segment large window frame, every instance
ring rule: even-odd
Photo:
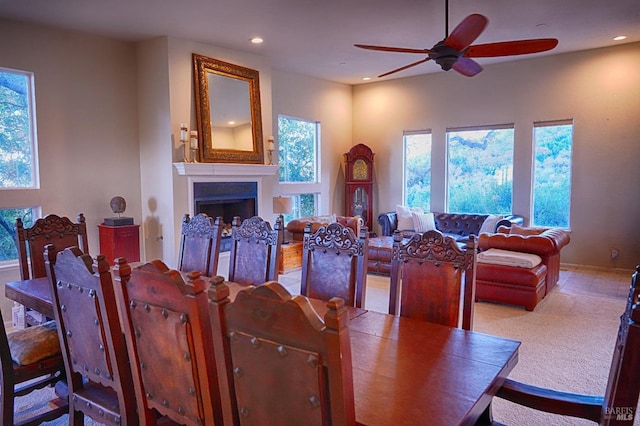
[[[278,115],[278,151],[279,171],[278,175],[280,195],[292,198],[292,212],[284,216],[285,222],[297,218],[317,215],[320,210],[320,196],[322,192],[320,171],[321,161],[320,155],[321,149],[321,125],[319,121],[285,115]],[[296,123],[300,123],[302,127],[309,127],[296,136],[304,141],[305,137],[311,137],[313,141],[305,141],[313,143],[313,147],[308,147],[312,153],[311,158],[311,165],[307,163],[298,174],[298,178],[290,178],[294,173],[289,163],[297,161],[294,155],[292,155],[290,149],[300,149],[300,139],[293,138],[286,132]],[[311,172],[309,178],[305,179],[302,172]],[[304,160],[310,159],[305,155]]]
[[[13,189],[39,189],[39,172],[37,150],[34,79],[34,72],[23,71],[0,67],[0,172],[0,190]]]
[[[421,207],[426,211],[430,211],[431,197],[431,188],[432,152],[433,140],[431,130],[403,131],[403,201],[405,206],[412,207]]]
[[[513,206],[513,178],[515,135],[515,124],[506,124],[450,128],[446,129],[446,198],[445,203],[447,212],[489,214],[511,214]]]
[[[570,228],[571,205],[573,149],[574,122],[570,120],[563,120],[534,122],[533,131],[532,173],[530,211],[530,220],[531,226]]]

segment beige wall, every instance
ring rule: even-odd
[[[640,209],[639,189],[640,169],[637,165],[640,150],[640,43],[610,48],[524,60],[489,66],[480,74],[472,78],[466,78],[452,71],[355,86],[353,92],[354,128],[352,141],[368,143],[376,154],[377,201],[374,212],[392,211],[402,200],[402,135],[404,130],[431,129],[433,133],[432,211],[445,210],[445,132],[447,127],[515,123],[514,198],[513,211],[529,219],[532,139],[532,125],[534,121],[574,119],[574,132],[571,213],[571,242],[562,252],[562,262],[605,267],[633,268],[640,260],[640,232],[637,225]],[[610,259],[611,247],[619,248],[620,256],[616,262]],[[420,66],[436,66],[428,63]]]
[[[320,122],[321,143],[320,186],[323,195],[320,200],[320,214],[344,214],[344,155],[352,146],[351,135],[352,131],[351,86],[284,72],[273,72],[273,128],[277,130],[278,115],[282,115]],[[299,193],[315,190],[314,186],[296,185]],[[289,190],[283,187],[275,187],[276,195],[286,195]],[[277,160],[277,155],[274,155],[274,164]]]
[[[0,208],[41,206],[43,215],[54,213],[75,219],[78,213],[82,212],[86,215],[90,253],[99,253],[99,244],[97,226],[106,217],[114,216],[108,203],[113,196],[122,195],[128,203],[125,215],[134,217],[136,223],[140,223],[141,212],[136,81],[136,53],[133,45],[109,39],[0,20],[0,66],[35,72],[35,85],[38,149],[40,168],[40,190],[0,190]],[[0,283],[19,278],[17,265],[3,265],[0,269]],[[5,320],[10,320],[8,307],[11,303],[0,297]]]

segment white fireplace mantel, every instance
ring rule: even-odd
[[[179,175],[184,176],[274,176],[278,171],[278,165],[246,164],[207,163],[188,163],[180,162],[173,164]]]

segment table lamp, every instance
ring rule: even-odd
[[[273,212],[278,215],[289,214],[292,212],[292,201],[290,197],[285,197],[279,196],[273,198]],[[282,244],[287,244],[288,242],[286,240],[285,233],[283,230],[283,239]],[[284,227],[284,220],[283,225]]]

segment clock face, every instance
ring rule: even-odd
[[[356,180],[367,180],[368,178],[368,166],[364,160],[360,159],[359,159],[354,162],[353,167],[353,179]]]

